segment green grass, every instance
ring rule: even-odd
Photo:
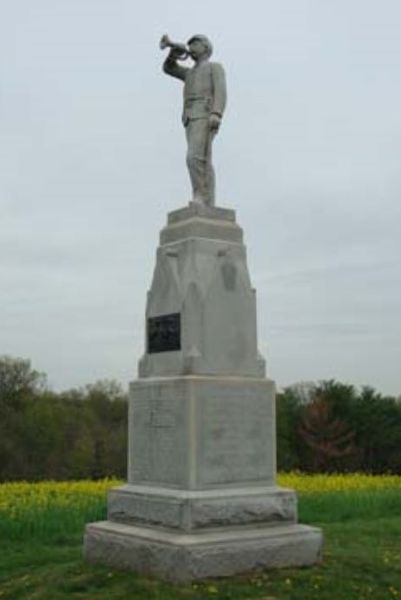
[[[344,524],[355,519],[372,521],[387,516],[401,519],[401,489],[395,487],[394,489],[345,491],[304,494],[299,494],[299,517],[302,522],[313,523],[317,518],[321,524],[337,522],[344,522]]]
[[[323,563],[307,569],[285,569],[210,581],[188,586],[174,586],[136,575],[84,564],[82,560],[82,534],[84,521],[104,518],[106,502],[100,501],[78,511],[68,508],[30,515],[21,515],[21,521],[3,519],[0,523],[0,600],[10,599],[37,600],[79,599],[192,600],[214,599],[219,600],[330,599],[349,600],[401,598],[401,490],[383,490],[300,495],[300,521],[323,527],[325,539]]]
[[[58,543],[70,541],[74,535],[81,535],[86,523],[106,519],[106,503],[104,498],[93,498],[91,503],[86,506],[81,505],[75,508],[71,506],[67,507],[52,506],[45,509],[34,508],[29,511],[21,510],[8,519],[0,515],[0,541],[4,539],[15,541],[28,542],[32,540]]]

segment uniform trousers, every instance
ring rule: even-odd
[[[209,122],[209,117],[205,118],[190,119],[185,126],[187,143],[187,157],[186,159],[190,177],[193,195],[193,201],[200,202],[213,206],[215,202],[215,175],[212,163],[212,141],[216,133],[210,129]]]

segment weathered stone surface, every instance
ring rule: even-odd
[[[198,217],[209,219],[216,221],[227,221],[235,222],[235,210],[214,206],[210,206],[200,203],[191,202],[186,206],[168,213],[168,224],[173,224],[181,221],[185,221],[191,218]]]
[[[196,217],[198,218],[190,218],[185,221],[180,221],[163,229],[160,234],[160,242],[162,245],[190,238],[200,238],[220,240],[242,244],[243,238],[243,230],[237,225],[229,221],[216,221],[209,219]]]
[[[267,379],[231,377],[189,377],[149,379],[139,380],[131,385],[129,405],[129,427],[130,431],[128,477],[129,483],[181,488],[189,490],[231,486],[256,485],[270,486],[275,484],[275,471],[276,467],[275,446],[274,383]]]
[[[89,525],[86,529],[85,544],[85,559],[90,562],[138,572],[176,582],[188,582],[209,577],[220,577],[268,567],[304,566],[314,564],[320,559],[322,540],[321,530],[315,528],[299,525],[250,528],[235,530],[220,530],[216,532],[199,533],[192,535],[126,525],[107,521]]]
[[[319,560],[323,536],[319,529],[297,525],[297,506],[295,492],[276,487],[275,389],[273,381],[265,378],[265,365],[257,350],[255,294],[250,281],[240,227],[235,223],[235,212],[198,203],[170,213],[167,226],[162,231],[156,266],[147,304],[147,347],[139,365],[139,378],[130,387],[129,420],[128,484],[110,491],[108,503],[108,522],[88,525],[86,532],[84,553],[87,560],[180,582],[238,573],[269,567],[310,565]]]
[[[170,214],[169,223],[161,232],[161,244],[158,249],[155,270],[147,301],[146,320],[172,314],[180,314],[181,330],[180,350],[155,353],[149,351],[149,330],[146,335],[146,350],[139,364],[139,378],[196,375],[205,375],[261,377],[265,376],[265,363],[257,349],[256,310],[255,291],[252,287],[246,261],[246,249],[242,242],[242,229],[236,224],[234,211],[193,204]]]
[[[191,531],[209,528],[268,523],[272,524],[295,523],[297,519],[297,506],[295,493],[291,490],[277,487],[250,487],[208,491],[192,491],[134,485],[125,485],[110,491],[108,499],[108,520],[129,524],[154,526]]]

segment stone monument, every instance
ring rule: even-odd
[[[319,529],[298,524],[296,494],[276,485],[275,397],[274,382],[265,376],[265,363],[257,348],[256,301],[248,271],[242,230],[236,222],[234,210],[214,206],[214,175],[211,160],[211,144],[221,122],[226,101],[225,80],[222,65],[208,61],[213,48],[205,35],[195,35],[186,46],[171,42],[166,35],[160,45],[171,49],[164,66],[165,72],[184,81],[184,122],[188,144],[187,162],[194,196],[188,206],[169,213],[167,225],[161,231],[153,280],[147,296],[145,353],[139,362],[139,378],[130,385],[129,422],[128,483],[110,491],[108,499],[108,520],[87,525],[84,552],[88,561],[131,570],[177,582],[234,574],[259,568],[310,565],[319,560],[323,536]],[[195,66],[189,69],[177,64],[177,60],[191,56]]]

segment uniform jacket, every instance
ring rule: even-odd
[[[224,69],[220,63],[210,62],[207,60],[191,68],[184,67],[178,64],[174,57],[168,56],[163,66],[163,70],[168,74],[184,81],[184,104],[182,117],[184,126],[186,126],[190,120],[201,119],[206,119],[213,113],[222,116],[226,105],[226,89]]]

